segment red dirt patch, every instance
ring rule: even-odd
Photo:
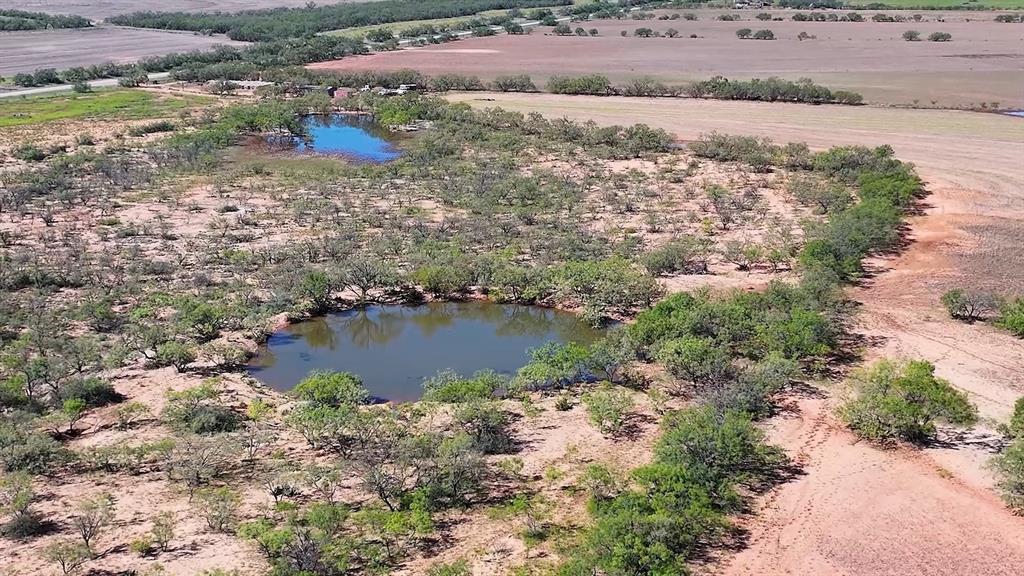
[[[701,12],[699,21],[661,21],[603,20],[572,24],[600,30],[600,37],[563,37],[542,34],[546,27],[526,36],[503,35],[459,41],[457,50],[451,44],[380,53],[313,65],[316,69],[345,70],[393,70],[409,68],[431,75],[446,73],[472,74],[487,80],[502,74],[529,73],[540,86],[551,75],[603,73],[617,83],[646,75],[670,82],[704,79],[720,74],[732,78],[780,76],[794,80],[805,76],[829,87],[857,90],[870,101],[901,104],[918,103],[954,107],[999,101],[1003,106],[1024,106],[1024,55],[1017,26],[993,22],[987,13],[984,20],[935,22],[936,15],[926,16],[927,22],[890,23],[794,22],[788,19],[793,12],[783,12],[786,22],[725,22],[712,20],[712,14]],[[926,35],[937,30],[952,33],[954,41],[945,43],[903,41],[900,35],[910,27]],[[772,29],[778,39],[774,41],[737,40],[735,31],[744,27]],[[680,33],[678,38],[636,38],[630,34],[640,26],[663,32],[672,27]],[[801,31],[818,37],[814,40],[798,41]],[[473,49],[473,58],[467,58],[461,49]]]

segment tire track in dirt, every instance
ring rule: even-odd
[[[1024,560],[1024,524],[1004,510],[994,497],[940,476],[926,455],[905,451],[882,451],[856,439],[833,419],[833,401],[826,399],[799,400],[799,416],[773,425],[770,436],[804,466],[804,475],[769,495],[747,528],[752,534],[747,548],[725,562],[720,574],[743,576],[779,574],[865,574],[1010,576]]]

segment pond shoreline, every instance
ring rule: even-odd
[[[368,299],[364,301],[352,300],[341,297],[334,299],[338,304],[319,312],[308,314],[297,314],[282,312],[270,317],[265,333],[250,339],[259,344],[263,344],[268,336],[297,323],[312,320],[320,317],[357,310],[372,306],[400,305],[411,306],[423,305],[435,302],[447,303],[486,302],[497,305],[505,304],[534,307],[573,314],[579,316],[582,309],[578,306],[566,306],[560,303],[534,302],[530,303],[516,302],[502,302],[491,299],[486,293],[476,288],[459,296],[447,296],[441,297],[424,292],[418,287],[412,287],[412,291],[415,296],[404,297],[400,295]],[[606,317],[601,325],[594,327],[602,329],[617,324],[628,322],[632,318],[625,316]]]
[[[266,153],[329,158],[340,158],[355,164],[384,164],[401,158],[406,152],[401,145],[405,130],[397,130],[378,124],[373,114],[361,111],[312,111],[295,117],[304,129],[305,134],[297,134],[287,130],[266,132],[250,135],[246,146],[263,149]]]
[[[393,401],[407,402],[419,400],[423,381],[445,370],[453,370],[464,377],[482,370],[492,370],[511,376],[529,361],[529,351],[552,342],[588,345],[601,337],[603,330],[592,326],[570,311],[550,306],[495,302],[476,292],[465,298],[434,298],[430,299],[380,298],[373,301],[335,307],[320,314],[300,315],[277,315],[264,341],[249,348],[253,353],[245,367],[247,374],[268,387],[285,393],[309,373],[316,370],[352,372],[361,378],[373,396]]]

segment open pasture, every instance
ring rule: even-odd
[[[316,64],[315,68],[342,70],[392,70],[410,68],[431,75],[446,73],[472,74],[487,79],[504,74],[529,73],[540,87],[549,76],[603,73],[617,83],[646,75],[669,83],[703,79],[718,75],[736,79],[775,76],[791,79],[806,77],[831,88],[858,91],[871,103],[969,108],[997,102],[1002,106],[1024,106],[1024,27],[994,22],[992,13],[924,13],[922,22],[891,22],[868,22],[795,22],[789,19],[794,11],[775,11],[785,21],[755,21],[753,11],[742,12],[743,21],[714,21],[715,13],[697,11],[699,20],[600,20],[572,25],[599,30],[599,37],[555,36],[542,27],[525,36],[502,35]],[[923,38],[936,31],[952,33],[953,42],[904,41],[903,31],[918,30]],[[773,30],[776,41],[739,40],[734,33],[743,28]],[[678,37],[643,38],[632,35],[637,28],[649,28],[664,35],[670,28],[678,31]],[[801,41],[797,37],[803,32],[815,38]]]

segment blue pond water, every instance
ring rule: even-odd
[[[402,152],[395,146],[397,136],[378,125],[368,116],[345,114],[334,114],[325,116],[307,116],[304,121],[309,134],[307,138],[289,138],[284,141],[277,137],[269,137],[267,142],[276,147],[288,147],[301,152],[310,152],[318,154],[343,156],[352,160],[362,162],[381,163],[393,160],[401,156]]]
[[[328,315],[292,325],[272,335],[248,368],[250,374],[262,382],[279,390],[288,391],[312,370],[335,370],[352,372],[361,378],[372,396],[391,401],[414,401],[421,397],[423,380],[447,368],[467,377],[476,371],[488,369],[511,375],[529,360],[528,350],[552,341],[591,343],[601,334],[573,314],[537,307],[495,304],[486,302],[436,302],[417,306],[379,305]]]

